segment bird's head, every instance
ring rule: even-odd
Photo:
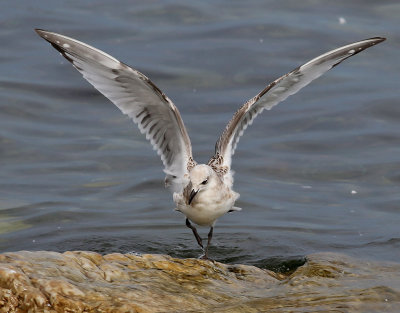
[[[200,164],[195,166],[189,173],[190,181],[188,187],[190,187],[188,198],[188,204],[190,205],[195,197],[198,193],[213,187],[217,182],[218,178],[216,174],[213,169],[209,166],[204,164]]]

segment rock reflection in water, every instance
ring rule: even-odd
[[[163,255],[149,255],[117,254],[102,255],[92,252],[22,252],[0,254],[0,312],[34,312],[38,311],[55,312],[262,312],[307,312],[311,311],[360,312],[395,312],[400,304],[400,264],[364,262],[342,255],[325,253],[307,256],[307,262],[289,275],[279,274],[247,265],[228,265],[193,259],[178,259]]]

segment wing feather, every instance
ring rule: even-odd
[[[74,39],[55,33],[37,29],[36,32],[62,54],[82,74],[85,79],[110,100],[125,114],[129,116],[138,126],[141,133],[145,135],[160,156],[164,166],[164,171],[167,175],[166,180],[174,192],[181,190],[186,183],[185,175],[194,163],[192,158],[191,143],[178,109],[166,95],[151,81],[143,74],[102,51]]]
[[[268,110],[295,93],[326,72],[346,59],[360,52],[385,40],[385,38],[376,37],[357,42],[332,50],[317,57],[277,79],[271,83],[256,96],[246,102],[234,115],[216,143],[215,154],[208,163],[218,172],[225,174],[230,173],[231,160],[238,142],[244,131],[253,121],[256,116],[261,113],[264,109]]]

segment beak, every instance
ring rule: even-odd
[[[198,192],[199,191],[196,191],[193,189],[190,194],[188,202],[189,206],[190,205],[194,198]]]

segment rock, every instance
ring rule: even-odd
[[[309,256],[307,263],[288,276],[246,265],[230,265],[195,259],[177,259],[163,255],[108,254],[103,256],[92,252],[32,252],[23,251],[19,252],[0,254],[0,312],[186,312],[296,312],[315,311],[362,312],[366,310],[380,312],[395,312],[400,306],[400,264],[362,262],[342,255],[330,254],[317,254]]]

